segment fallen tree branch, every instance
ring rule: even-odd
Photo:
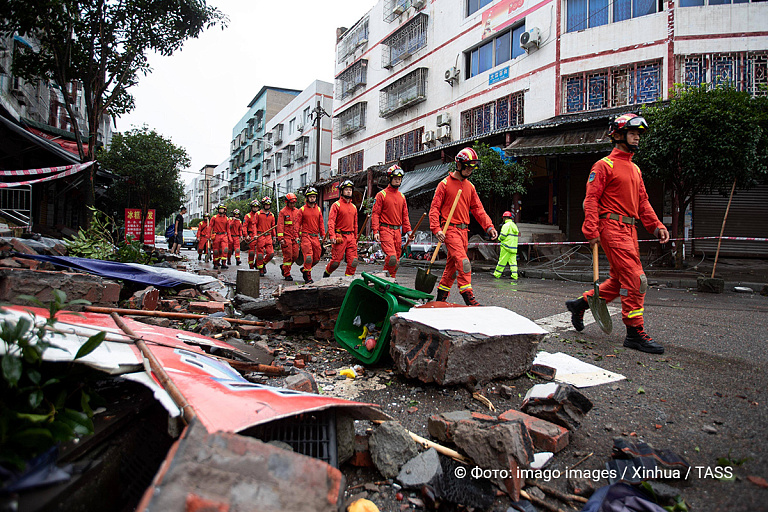
[[[573,494],[565,493],[540,483],[538,481],[530,479],[526,479],[526,484],[529,485],[534,486],[540,489],[544,492],[553,496],[562,501],[567,502],[573,501],[583,503],[587,503],[589,499],[579,496]]]
[[[158,311],[138,310],[123,308],[116,308],[92,306],[85,306],[84,310],[89,312],[104,313],[110,314],[115,313],[126,315],[147,316],[178,319],[199,319],[208,318],[210,315],[205,315],[189,313],[168,312]],[[261,321],[256,321],[234,318],[222,317],[222,319],[232,323],[245,325],[262,326],[267,326],[267,322]]]
[[[563,510],[556,506],[552,505],[546,501],[539,498],[530,494],[523,490],[520,491],[520,496],[527,500],[548,510],[552,512],[566,512]]]
[[[467,457],[454,450],[438,444],[409,431],[406,428],[406,431],[415,442],[426,448],[434,448],[439,453],[449,457],[459,462],[467,464],[473,464],[473,461]],[[374,420],[373,423],[378,425],[384,422],[384,420]]]
[[[478,392],[476,392],[472,394],[473,398],[481,402],[493,412],[497,412],[495,407],[489,399]]]

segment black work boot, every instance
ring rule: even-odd
[[[471,289],[461,293],[462,296],[466,305],[469,306],[481,306],[481,305],[476,299]]]
[[[323,276],[323,278],[327,278],[331,276],[330,272],[324,271]]]
[[[438,289],[436,299],[434,300],[439,301],[446,302],[449,295],[449,291]]]
[[[572,314],[571,320],[574,327],[579,332],[584,330],[583,316],[585,312],[589,307],[588,303],[583,296],[576,299],[565,302],[566,307]]]
[[[285,275],[284,278],[285,281],[292,281],[294,280],[292,276],[290,275]]]
[[[629,348],[652,354],[663,354],[665,350],[663,346],[654,341],[644,330],[642,326],[637,327],[627,326],[627,335],[622,346]]]
[[[305,283],[310,284],[314,282],[311,275],[311,271],[308,271],[302,270],[303,278]]]

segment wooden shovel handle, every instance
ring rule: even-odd
[[[415,232],[417,231],[426,215],[428,215],[424,212],[417,223],[414,229],[411,231],[411,235],[408,237],[409,241],[413,240],[415,236]]]
[[[459,189],[453,203],[448,216],[445,223],[442,231],[445,234],[451,221],[456,207],[460,198],[462,190]],[[440,240],[438,243],[432,257],[430,263],[430,267],[434,262],[442,243]]]
[[[597,282],[599,277],[598,260],[598,244],[594,244],[592,247],[593,263],[593,282]]]

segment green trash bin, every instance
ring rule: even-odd
[[[339,345],[348,351],[365,364],[376,364],[382,356],[389,353],[389,341],[391,330],[390,317],[399,312],[407,311],[416,304],[416,300],[431,300],[435,296],[412,289],[400,286],[384,279],[363,272],[360,279],[354,280],[350,285],[343,302],[334,329],[334,336]],[[364,341],[359,338],[363,331],[363,326],[373,322],[377,327],[376,332],[377,342],[372,352],[366,349]],[[362,319],[359,327],[352,324],[358,315]]]

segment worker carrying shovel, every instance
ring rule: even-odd
[[[325,269],[323,277],[329,277],[339,266],[342,260],[346,261],[345,276],[351,276],[355,274],[358,263],[357,241],[358,223],[358,211],[352,200],[354,185],[352,181],[348,179],[341,182],[339,186],[341,197],[331,206],[328,219],[328,228],[327,235],[330,239],[332,244],[331,259]]]
[[[385,254],[384,269],[391,277],[395,279],[402,251],[402,233],[412,233],[405,196],[398,189],[403,180],[404,172],[396,163],[387,170],[389,186],[376,194],[371,216],[373,237],[375,241],[380,243]]]
[[[497,238],[498,234],[484,208],[473,185],[469,180],[474,170],[479,168],[480,160],[474,149],[468,147],[461,150],[455,158],[456,169],[438,184],[431,205],[429,213],[430,228],[440,242],[445,243],[448,256],[447,263],[438,286],[437,301],[446,301],[453,283],[457,278],[460,293],[467,305],[480,306],[473,293],[471,279],[471,265],[467,255],[468,241],[469,215],[472,214],[492,240]],[[459,200],[446,231],[443,231],[443,223],[448,217],[458,191],[462,191]]]
[[[623,114],[610,123],[608,132],[615,146],[610,155],[594,163],[588,178],[584,203],[585,216],[582,231],[592,247],[601,246],[606,254],[610,267],[610,277],[599,286],[599,297],[609,302],[620,296],[622,307],[622,319],[627,329],[624,347],[655,354],[664,354],[664,347],[653,340],[644,330],[644,299],[648,284],[640,260],[636,224],[640,221],[648,231],[665,243],[669,240],[669,234],[650,205],[639,167],[632,162],[632,154],[637,150],[641,134],[648,128],[645,119],[634,114]],[[595,292],[591,289],[578,298],[565,303],[572,316],[572,323],[577,332],[584,329],[583,317]]]

